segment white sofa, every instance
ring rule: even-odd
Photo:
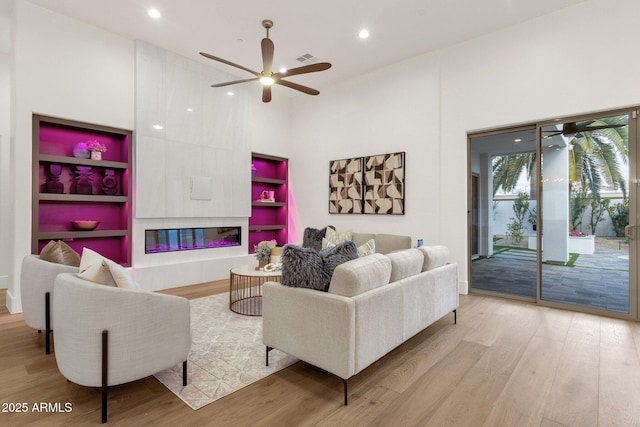
[[[367,367],[390,351],[450,312],[454,313],[454,322],[459,301],[458,290],[457,264],[447,262],[449,250],[441,245],[402,250],[385,255],[377,253],[346,262],[335,269],[327,293],[302,287],[288,287],[276,282],[268,282],[263,285],[263,342],[267,347],[267,362],[270,349],[275,348],[343,378],[345,406],[347,402],[347,380]]]

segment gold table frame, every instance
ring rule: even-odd
[[[256,271],[253,266],[246,266],[237,267],[230,269],[230,293],[229,308],[232,312],[243,315],[252,316],[262,316],[262,284],[269,281],[280,282],[282,274],[281,271]]]

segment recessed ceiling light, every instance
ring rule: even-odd
[[[358,35],[361,39],[365,39],[369,37],[370,34],[368,30],[366,29],[361,29]]]
[[[192,112],[194,110],[191,108],[187,108],[188,113],[189,112]]]
[[[152,127],[157,130],[162,130],[164,127],[161,125],[155,124],[157,125],[153,125]]]
[[[285,67],[283,67],[279,69],[280,74],[281,73],[283,73],[287,72],[287,68]]]
[[[513,142],[520,142],[523,140],[519,138],[517,138],[513,140],[515,141]]]
[[[234,96],[235,94],[234,92],[230,91],[228,91],[227,94],[229,96]]]
[[[159,19],[161,16],[160,12],[157,9],[153,8],[148,10],[148,15],[153,18],[155,19]]]

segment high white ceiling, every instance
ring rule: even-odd
[[[308,53],[323,61],[332,62],[331,70],[308,75],[291,77],[291,81],[311,86],[318,89],[423,53],[451,45],[585,1],[581,0],[325,0],[319,1],[297,0],[274,0],[268,1],[238,0],[28,0],[46,8],[133,39],[140,39],[239,76],[250,78],[251,74],[199,57],[198,52],[203,51],[261,72],[260,40],[266,35],[261,20],[270,18],[275,24],[269,34],[275,45],[274,67],[294,67],[302,65],[295,59]],[[154,20],[145,13],[152,5],[162,13],[162,19]],[[371,32],[369,39],[362,40],[356,35],[363,26]]]

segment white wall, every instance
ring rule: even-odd
[[[593,0],[433,53],[427,54],[367,75],[323,92],[319,98],[296,100],[292,139],[297,147],[292,147],[292,176],[295,186],[304,190],[296,193],[300,222],[306,226],[321,226],[330,223],[342,228],[401,233],[425,239],[425,244],[440,243],[450,247],[452,260],[458,263],[461,291],[465,291],[468,274],[467,209],[467,133],[562,116],[586,113],[640,104],[640,87],[637,83],[640,67],[640,57],[634,54],[634,42],[640,34],[636,21],[640,13],[640,2],[633,0]],[[407,152],[407,184],[406,216],[400,217],[329,215],[326,208],[328,160],[403,150]],[[593,52],[607,52],[602,60],[594,60]]]
[[[14,75],[15,102],[11,111],[15,132],[11,161],[13,166],[12,186],[14,193],[9,221],[16,238],[11,238],[7,246],[10,263],[10,272],[7,305],[11,312],[20,311],[19,274],[22,257],[30,252],[31,220],[31,196],[32,114],[37,113],[133,130],[133,98],[134,46],[132,41],[97,28],[48,11],[23,1],[18,1],[15,6]]]

